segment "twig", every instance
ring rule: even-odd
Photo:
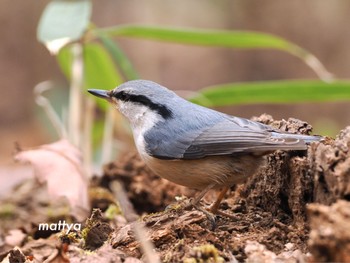
[[[43,92],[48,90],[51,89],[52,84],[48,81],[47,81],[37,84],[34,89],[35,99],[35,100],[38,105],[42,107],[52,124],[60,138],[61,139],[67,138],[67,132],[64,126],[59,117],[53,108],[49,100],[42,95]]]
[[[134,211],[133,207],[126,194],[124,189],[118,181],[113,181],[110,186],[120,205],[121,209],[123,212],[124,216],[129,223],[132,223],[131,226],[134,232],[136,238],[140,243],[141,248],[144,254],[146,262],[151,263],[161,263],[160,259],[158,255],[155,251],[155,248],[151,241],[149,240],[148,233],[143,223],[139,221],[137,221],[138,217]]]

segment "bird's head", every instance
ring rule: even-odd
[[[115,105],[120,112],[129,119],[132,126],[138,125],[147,121],[153,123],[171,118],[173,115],[170,105],[178,98],[175,93],[160,85],[151,81],[143,80],[135,80],[124,83],[111,91],[92,89],[88,90],[90,93],[98,97],[105,99]]]

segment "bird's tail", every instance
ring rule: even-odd
[[[309,144],[313,142],[322,141],[324,138],[322,136],[314,135],[306,135],[298,134],[282,133],[272,132],[273,137],[279,138],[283,138],[287,139],[289,138],[298,139],[305,142],[307,144]]]

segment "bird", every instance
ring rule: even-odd
[[[270,126],[244,118],[232,116],[212,109],[195,104],[179,96],[174,92],[161,85],[149,80],[132,80],[124,83],[112,90],[88,89],[88,92],[113,104],[129,121],[137,150],[141,158],[155,174],[177,184],[201,191],[191,201],[192,206],[197,207],[201,199],[212,189],[222,189],[216,200],[209,209],[210,213],[216,214],[226,193],[232,186],[243,182],[249,177],[253,175],[263,166],[266,159],[265,156],[277,150],[289,151],[294,150],[306,150],[309,143],[321,140],[321,136],[293,134],[277,130]]]

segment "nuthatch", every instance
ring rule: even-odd
[[[248,177],[253,175],[264,162],[264,156],[276,150],[306,150],[308,143],[321,140],[319,136],[311,136],[286,133],[276,130],[270,126],[246,119],[232,116],[204,107],[192,103],[178,96],[173,92],[158,84],[147,80],[133,80],[125,83],[110,91],[92,89],[88,90],[91,94],[105,99],[114,104],[117,108],[129,121],[131,125],[136,146],[141,157],[154,173],[177,184],[201,190],[198,196],[191,202],[195,206],[210,189],[223,188],[217,200],[210,209],[213,213],[217,212],[219,205],[227,190],[235,184],[244,182]]]

